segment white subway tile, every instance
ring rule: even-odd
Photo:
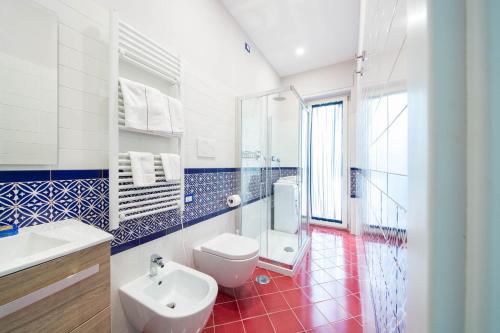
[[[90,130],[98,132],[106,133],[108,130],[108,116],[106,113],[98,114],[79,110],[60,107],[59,110],[59,127],[63,128],[79,130]]]
[[[71,129],[63,128],[59,128],[59,149],[67,149],[90,150],[103,151],[107,150],[107,144],[108,142],[107,133],[103,133],[94,131],[86,131]]]
[[[97,59],[89,56],[79,51],[61,44],[59,47],[59,64],[79,71],[96,77],[104,80],[108,80],[108,67],[106,62]]]
[[[69,47],[91,56],[107,63],[108,57],[108,48],[107,44],[88,37],[69,27],[61,24],[59,27],[59,44]]]
[[[108,156],[107,151],[98,151],[86,150],[70,149],[59,148],[59,158],[58,169],[106,169],[108,166]]]
[[[65,107],[81,110],[94,113],[99,114],[107,113],[107,98],[101,97],[91,94],[85,93],[81,91],[62,86],[59,86],[59,105]]]
[[[96,95],[102,97],[106,97],[107,95],[108,86],[107,82],[103,80],[68,67],[63,66],[59,66],[59,85],[74,89],[79,90],[86,93]]]

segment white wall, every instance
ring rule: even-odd
[[[122,19],[161,44],[181,54],[183,65],[183,101],[186,111],[187,167],[229,167],[234,165],[235,125],[235,96],[278,87],[279,77],[254,46],[250,55],[244,51],[244,43],[249,40],[223,6],[216,0],[183,1],[179,0],[120,1],[106,0],[89,1],[69,0],[35,0],[59,16],[59,75],[58,164],[54,166],[16,166],[15,169],[107,169],[107,150],[108,8],[117,8]],[[199,159],[195,153],[195,144],[197,135],[216,140],[216,159]]]
[[[35,0],[40,4],[56,12],[59,17],[59,160],[57,166],[48,166],[44,168],[73,169],[107,169],[107,123],[108,37],[108,9],[115,6],[123,20],[159,43],[181,54],[183,66],[182,98],[186,114],[187,167],[231,167],[235,165],[235,96],[279,87],[280,82],[278,76],[254,46],[250,55],[245,52],[243,44],[249,40],[218,0],[167,0],[131,1]],[[235,213],[231,212],[188,228],[183,241],[183,233],[178,232],[112,256],[112,332],[132,332],[123,314],[117,291],[120,285],[147,272],[149,255],[155,252],[169,259],[192,265],[191,252],[194,246],[204,240],[225,231],[235,231]],[[217,157],[213,159],[201,159],[196,156],[195,143],[198,135],[215,140]],[[183,243],[186,247],[187,257],[184,256]],[[33,166],[18,167],[33,169]]]
[[[211,0],[185,1],[106,1],[98,2],[118,10],[121,19],[163,44],[168,45],[181,54],[183,65],[182,99],[185,106],[186,118],[186,167],[234,167],[236,138],[235,123],[235,100],[237,96],[277,87],[280,81],[274,71],[253,46],[251,55],[244,52],[244,44],[248,39],[218,1]],[[234,232],[235,224],[235,213],[231,212],[189,228],[185,233],[187,239],[182,241],[183,234],[179,232],[116,255],[112,257],[112,332],[133,332],[124,317],[117,292],[119,285],[147,272],[149,255],[154,252],[182,263],[192,265],[192,248],[203,241],[225,231]],[[217,157],[213,159],[199,159],[196,154],[196,140],[198,136],[215,140]],[[181,250],[183,243],[188,257]]]
[[[465,5],[464,1],[443,1],[409,0],[408,5],[409,135],[409,165],[408,256],[408,332],[464,332],[465,302],[465,269],[466,195],[467,191],[466,170],[466,128]],[[482,330],[473,330],[470,332],[485,332]],[[484,274],[478,270],[475,274]]]
[[[219,1],[213,0],[208,1],[204,0],[187,1],[177,0],[122,1],[114,0],[95,0],[106,7],[118,10],[121,19],[161,43],[180,53],[183,64],[183,101],[186,113],[186,136],[187,146],[186,167],[226,167],[234,165],[236,137],[235,124],[235,100],[237,96],[279,87],[279,78],[272,68],[260,54],[256,47],[252,47],[251,55],[245,52],[244,43],[250,41]],[[196,137],[202,137],[215,140],[217,157],[213,159],[201,159],[196,156]]]
[[[297,74],[288,76],[282,78],[282,85],[293,85],[302,97],[310,97],[316,95],[320,98],[325,94],[335,91],[350,91],[354,84],[353,80],[354,76],[355,64],[354,60],[351,60],[329,66],[311,70]]]
[[[500,196],[499,170],[500,158],[499,132],[500,120],[498,109],[498,98],[500,94],[500,42],[498,13],[500,13],[500,1],[466,0],[467,52],[467,192],[466,285],[465,314],[465,332],[497,332],[500,315],[500,265],[498,265],[498,255],[500,251],[500,233],[498,219],[500,212],[499,200]]]
[[[34,0],[39,4],[55,12],[59,16],[58,64],[58,165],[37,166],[0,166],[0,169],[90,169],[107,168],[107,70],[108,48],[107,10],[89,1],[63,0]]]

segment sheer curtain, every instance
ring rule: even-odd
[[[343,102],[333,102],[319,105],[313,105],[312,109],[312,113],[310,146],[311,152],[310,156],[311,160],[310,178],[311,184],[311,214],[313,219],[331,222],[341,222],[342,165],[342,132]]]

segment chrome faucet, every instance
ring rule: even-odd
[[[163,258],[160,256],[156,254],[152,254],[150,257],[150,271],[149,276],[152,277],[156,276],[158,273],[158,265],[161,269],[162,268],[164,267]]]

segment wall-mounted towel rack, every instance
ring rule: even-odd
[[[155,185],[140,187],[133,186],[131,161],[128,153],[119,153],[118,182],[118,202],[119,216],[121,221],[137,218],[178,208],[181,192],[180,181],[166,181],[163,166],[159,155],[155,155],[154,158],[156,181]]]
[[[181,66],[179,57],[175,55],[122,21],[118,21],[118,53],[121,59],[130,63],[150,73],[163,78],[173,84],[179,83],[181,75]]]
[[[129,25],[120,20],[117,11],[110,11],[110,69],[109,92],[109,185],[110,207],[110,230],[117,229],[120,222],[176,209],[183,211],[184,206],[183,134],[166,134],[125,128],[123,101],[118,88],[118,79],[121,73],[120,66],[130,66],[156,78],[160,79],[173,89],[168,93],[173,97],[181,99],[181,64],[180,57],[144,35]],[[155,154],[166,153],[171,145],[167,140],[177,140],[177,152],[181,158],[181,176],[179,181],[171,182],[166,181],[163,169],[159,155],[155,155],[155,166],[157,181],[154,185],[145,187],[134,187],[132,180],[132,173],[129,155],[125,152],[133,149],[127,146],[127,142],[120,142],[121,131],[133,133],[127,135],[152,135],[159,143],[155,145],[156,149]],[[145,146],[138,149],[134,146],[135,151],[150,151],[151,147]],[[144,141],[139,136],[136,140],[132,140],[136,146]]]

